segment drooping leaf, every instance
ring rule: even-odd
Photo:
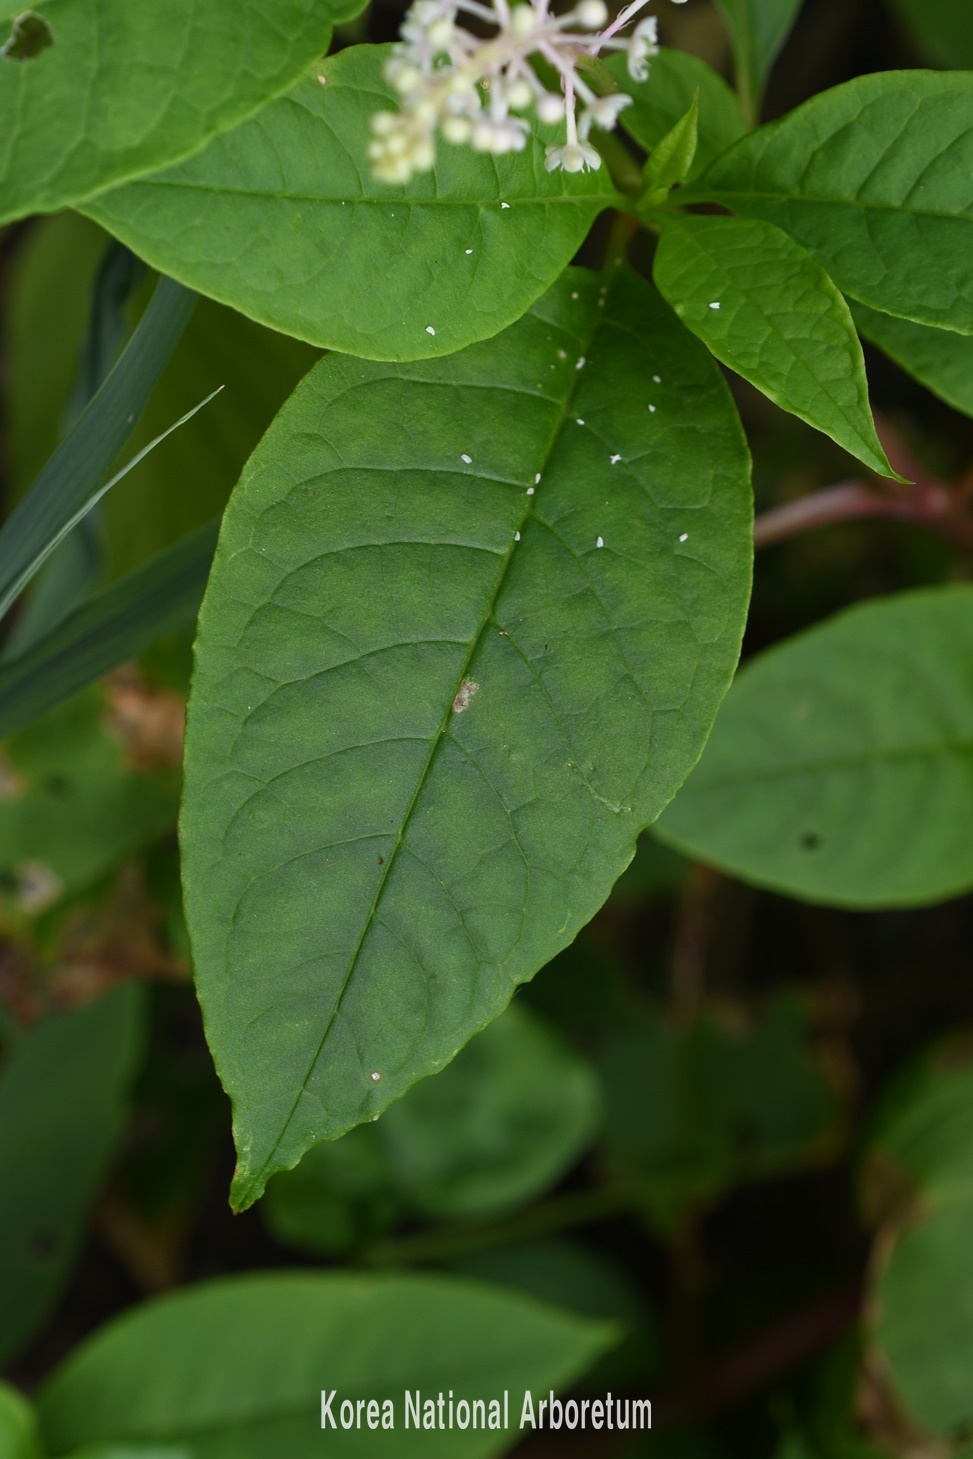
[[[973,31],[970,26],[970,13],[966,0],[893,0],[894,5],[908,21],[912,30],[924,45],[931,59],[944,66],[952,67],[973,68]]]
[[[583,271],[570,272],[523,321],[496,340],[438,362],[394,369],[330,355],[306,378],[259,447],[230,503],[200,621],[187,747],[183,850],[198,987],[219,1072],[234,1101],[240,1165],[232,1198],[249,1205],[273,1171],[293,1165],[306,1148],[377,1114],[418,1079],[442,1067],[593,914],[632,855],[637,834],[672,794],[699,752],[737,655],[750,575],[748,461],[738,422],[714,363],[648,287],[622,268],[610,285]]]
[[[923,905],[973,887],[973,846],[966,830],[973,811],[973,687],[968,670],[973,644],[973,588],[958,586],[911,592],[857,606],[763,654],[745,666],[727,698],[698,767],[656,826],[657,833],[687,852],[749,880],[810,900],[848,906]]]
[[[380,72],[388,48],[355,45],[322,64],[323,86],[311,78],[181,166],[121,189],[90,203],[86,211],[155,266],[266,324],[316,344],[373,359],[405,360],[442,355],[493,335],[522,315],[568,264],[598,213],[618,200],[605,169],[581,176],[545,171],[542,140],[532,136],[525,151],[497,158],[441,143],[434,173],[419,175],[406,187],[373,182],[367,164],[370,115],[397,102]]]
[[[600,1090],[591,1068],[534,1014],[516,1003],[466,1046],[437,1078],[419,1083],[375,1124],[365,1124],[336,1142],[324,1143],[309,1150],[295,1170],[278,1175],[268,1189],[265,1204],[273,1230],[279,1235],[313,1251],[346,1249],[404,1211],[442,1219],[490,1218],[527,1202],[563,1176],[593,1137],[600,1109]]]
[[[666,218],[654,263],[655,283],[689,329],[700,337],[720,361],[747,379],[777,404],[822,431],[880,475],[895,476],[878,439],[870,407],[863,355],[848,306],[830,278],[809,254],[780,229],[761,220],[717,218],[685,215]]]
[[[960,1044],[928,1054],[891,1090],[871,1142],[872,1184],[899,1188],[899,1204],[889,1203],[882,1261],[874,1268],[870,1307],[872,1339],[881,1351],[899,1406],[926,1431],[946,1437],[959,1437],[973,1421],[973,1405],[968,1376],[973,1333],[973,1287],[965,1256],[973,1230],[973,1079],[968,1050]]]
[[[166,5],[132,5],[129,0],[103,0],[82,5],[73,0],[46,0],[42,21],[49,34],[48,43],[28,58],[0,57],[0,222],[35,213],[56,211],[124,180],[190,155],[215,135],[235,125],[288,88],[328,47],[332,24],[361,8],[344,0],[275,0],[271,8],[261,0],[167,0]]]
[[[43,1440],[54,1453],[101,1440],[187,1444],[195,1459],[313,1459],[329,1441],[351,1459],[364,1459],[391,1447],[403,1459],[482,1459],[505,1452],[519,1435],[519,1404],[526,1388],[546,1393],[576,1378],[614,1340],[611,1328],[509,1293],[446,1277],[339,1275],[308,1271],[227,1279],[147,1303],[111,1324],[75,1353],[40,1392],[39,1406]],[[405,1427],[404,1394],[419,1390],[423,1399],[453,1390],[454,1402],[500,1398],[510,1389],[510,1432],[485,1429],[419,1430]],[[370,1431],[364,1413],[360,1430],[341,1430],[340,1403],[361,1398],[392,1403],[395,1433]],[[336,1393],[332,1406],[336,1429],[321,1433],[322,1390]]]
[[[634,98],[632,104],[621,113],[620,124],[647,151],[651,151],[690,108],[695,94],[699,92],[697,148],[688,176],[694,178],[747,130],[737,97],[720,75],[700,59],[686,52],[663,48],[652,61],[648,79],[644,82],[634,81],[629,75],[625,56],[611,57],[607,64],[620,90]]]
[[[605,1147],[613,1166],[643,1186],[645,1207],[664,1231],[676,1228],[688,1207],[717,1198],[740,1184],[808,1163],[834,1133],[837,1100],[810,1048],[808,1009],[800,999],[783,995],[770,1004],[758,1025],[706,1008],[694,1022],[679,1026],[656,1014],[635,1020],[609,1042],[602,1061],[607,1103]]]
[[[853,303],[852,314],[860,333],[884,352],[891,359],[948,404],[967,415],[973,416],[973,338],[880,313],[861,304]]]
[[[7,742],[0,758],[0,925],[18,925],[86,887],[173,822],[178,804],[179,776],[175,768],[147,774],[128,767],[122,740],[107,719],[104,694],[94,688],[58,707]]]
[[[870,74],[819,94],[781,119],[740,140],[682,196],[719,202],[743,216],[764,218],[789,232],[826,268],[842,291],[880,311],[965,334],[973,333],[973,280],[967,264],[973,245],[973,73],[917,71]]]
[[[0,1068],[0,1164],[4,1173],[4,1197],[0,1205],[0,1362],[9,1359],[40,1326],[64,1285],[83,1232],[84,1221],[120,1134],[140,1042],[140,990],[129,984],[74,1012],[47,1017],[10,1047]]]
[[[768,74],[796,19],[802,0],[716,0],[729,26],[733,48],[737,84],[746,112],[756,121]]]
[[[198,611],[215,548],[218,524],[213,523],[198,530],[109,588],[91,596],[23,654],[0,665],[0,738],[14,734],[107,672],[138,656],[166,632],[193,622]]]
[[[146,314],[107,379],[0,531],[0,616],[75,523],[89,510],[94,501],[127,471],[134,461],[104,486],[104,479],[181,335],[194,306],[195,296],[168,278],[160,280]]]

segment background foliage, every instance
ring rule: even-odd
[[[0,1456],[171,1459],[312,1454],[321,1383],[381,1396],[409,1386],[651,1394],[652,1438],[527,1441],[518,1452],[694,1459],[963,1459],[973,1451],[971,929],[971,303],[973,25],[961,0],[698,0],[660,12],[668,47],[632,95],[624,156],[579,180],[543,170],[542,132],[519,160],[444,155],[403,201],[376,194],[361,166],[382,53],[402,17],[400,6],[282,5],[168,5],[164,33],[128,4],[98,6],[112,43],[99,51],[86,7],[40,0],[33,58],[0,57],[0,124],[10,138],[1,187],[3,591],[36,571],[0,655],[0,1341]],[[208,1047],[192,980],[175,829],[194,623],[228,501],[197,644],[183,818],[187,904]],[[422,1454],[501,1454],[511,1436],[422,1436]],[[753,452],[757,558],[740,672],[729,691],[750,591],[749,460],[736,411]],[[651,232],[611,229],[604,208],[634,208]],[[154,446],[93,508],[105,479]],[[415,966],[438,986],[431,1014]]]

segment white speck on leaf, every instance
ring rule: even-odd
[[[688,538],[688,533],[682,533],[679,537],[679,542],[685,542]]]
[[[380,1082],[382,1076],[379,1071],[373,1071],[370,1075],[371,1081],[376,1082]]]
[[[653,375],[652,379],[654,383],[662,383],[661,377],[657,375]]]
[[[519,542],[521,539],[521,535],[519,530],[514,533],[514,540]]]
[[[567,360],[568,356],[566,351],[560,348],[557,353],[559,360],[563,361]]]
[[[572,300],[577,300],[579,297],[579,293],[574,290],[571,295]]]
[[[614,465],[618,463],[622,458],[620,454],[612,454],[610,457],[610,464]]]
[[[714,310],[719,310],[721,306],[719,302],[711,302],[709,308]]]
[[[324,87],[327,83],[327,77],[323,74],[318,74],[316,78],[318,83]]]
[[[576,423],[580,426],[584,426],[585,422],[582,418],[576,418]]]
[[[650,413],[656,413],[657,407],[653,404],[649,404],[648,409]]]
[[[479,686],[476,682],[468,678],[464,678],[454,699],[452,707],[454,712],[458,714],[466,710],[472,698],[478,690]]]
[[[586,361],[584,356],[580,356],[575,365],[576,370],[581,370],[585,365]]]
[[[506,202],[501,202],[501,209],[510,209],[510,204]]]
[[[603,548],[604,544],[604,539],[599,535],[596,540],[596,548]]]
[[[532,487],[527,488],[527,493],[525,494],[531,495],[535,494],[535,489],[532,485]]]
[[[435,336],[436,332],[435,328],[431,325],[426,327],[426,333],[432,336]]]
[[[535,473],[535,485],[539,484],[541,480],[541,473]]]
[[[466,453],[461,453],[461,460],[467,464],[471,464],[472,460],[471,456]]]
[[[470,248],[465,250],[466,255],[471,255],[474,249]]]

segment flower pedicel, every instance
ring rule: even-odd
[[[533,109],[541,123],[565,123],[565,142],[547,147],[545,165],[549,171],[559,168],[572,173],[600,166],[600,157],[588,140],[592,125],[610,131],[631,98],[623,94],[598,96],[578,73],[578,61],[609,49],[627,51],[629,76],[640,82],[648,77],[648,59],[658,53],[658,22],[654,16],[641,19],[627,38],[618,35],[650,0],[633,0],[609,23],[605,0],[578,0],[574,8],[559,17],[550,13],[547,0],[510,4],[508,0],[414,0],[406,15],[394,52],[386,64],[385,77],[401,97],[401,110],[374,113],[369,154],[376,179],[390,183],[407,183],[414,173],[433,169],[437,129],[449,143],[467,144],[484,153],[501,154],[524,149],[530,131],[523,115]],[[536,55],[560,75],[561,94],[546,89],[529,61]],[[484,39],[456,23],[459,12],[496,28],[496,33]]]

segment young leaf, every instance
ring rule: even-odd
[[[729,26],[733,47],[737,86],[746,114],[755,122],[759,113],[761,99],[768,74],[793,25],[801,5],[801,0],[716,0]]]
[[[260,0],[166,0],[165,5],[133,5],[130,0],[100,0],[96,6],[51,0],[42,11],[47,43],[22,60],[0,55],[0,135],[5,139],[0,172],[0,222],[40,212],[53,212],[129,178],[190,155],[218,133],[232,127],[288,88],[328,46],[332,24],[361,8],[352,0]],[[23,3],[17,10],[37,9]]]
[[[230,503],[201,615],[189,719],[182,832],[188,916],[211,1049],[234,1104],[239,1157],[233,1203],[250,1205],[274,1170],[291,1167],[307,1147],[371,1117],[451,1058],[591,917],[632,855],[638,831],[660,811],[698,755],[736,659],[748,594],[751,556],[748,460],[738,421],[716,366],[647,285],[621,268],[610,285],[583,271],[570,271],[527,317],[495,340],[440,361],[396,369],[331,355],[308,375],[259,447]]]
[[[104,1174],[120,1132],[140,1042],[140,991],[131,984],[71,1013],[49,1016],[16,1042],[0,1069],[0,1165],[4,1171],[5,1195],[0,1207],[0,1283],[5,1297],[0,1308],[0,1362],[9,1359],[40,1326],[64,1284],[83,1231],[86,1214]]]
[[[973,337],[893,317],[852,302],[852,315],[860,333],[897,364],[953,408],[973,417]]]
[[[161,636],[179,626],[192,623],[198,611],[216,543],[218,523],[201,528],[119,582],[92,596],[18,657],[0,665],[0,738],[11,735],[112,669],[139,655]]]
[[[260,321],[313,343],[374,359],[404,360],[443,355],[492,335],[521,316],[564,270],[598,213],[618,200],[605,168],[582,176],[545,171],[543,143],[532,136],[525,151],[495,158],[441,142],[434,172],[418,176],[406,187],[375,183],[368,172],[369,116],[397,103],[380,73],[388,48],[356,45],[322,64],[323,86],[311,78],[181,167],[120,189],[89,204],[86,211],[155,265]]]
[[[4,524],[0,536],[0,617],[75,522],[145,453],[145,449],[104,486],[103,481],[179,339],[195,304],[195,296],[170,279],[164,278],[159,281],[149,307],[125,350],[106,380],[33,485]]]
[[[270,1459],[315,1459],[333,1438],[347,1459],[366,1459],[387,1447],[400,1459],[487,1459],[510,1448],[511,1432],[479,1428],[438,1430],[405,1429],[404,1393],[419,1389],[424,1400],[452,1390],[454,1402],[500,1398],[510,1389],[510,1426],[517,1429],[524,1390],[546,1394],[578,1377],[614,1340],[612,1328],[504,1291],[446,1277],[343,1275],[307,1271],[231,1278],[143,1304],[95,1335],[62,1366],[42,1390],[38,1401],[42,1437],[49,1450],[61,1455],[74,1446],[108,1440],[186,1444],[195,1459]],[[363,1414],[360,1430],[340,1430],[340,1404],[361,1397],[392,1404],[395,1434],[371,1432]],[[336,1394],[330,1409],[338,1434],[332,1435],[322,1412],[322,1391]]]
[[[652,150],[644,170],[644,180],[647,191],[645,202],[654,204],[664,201],[670,189],[688,177],[697,150],[698,136],[699,95],[697,90],[688,110]]]
[[[716,201],[745,216],[762,218],[788,231],[826,268],[842,291],[883,312],[967,334],[973,333],[973,277],[968,266],[973,244],[973,126],[973,73],[906,71],[866,75],[818,95],[781,119],[740,140],[683,194],[683,201]]]
[[[967,830],[973,813],[973,686],[968,669],[973,648],[973,587],[958,586],[912,592],[858,606],[760,656],[740,671],[697,769],[656,826],[657,833],[687,852],[742,877],[804,899],[846,906],[920,905],[963,892],[973,886],[973,844]]]
[[[822,431],[880,475],[895,477],[877,436],[869,404],[863,355],[848,306],[828,275],[805,250],[779,228],[759,220],[683,215],[665,218],[654,264],[655,283],[689,329],[700,337],[720,361],[747,379],[777,404]]]
[[[636,82],[629,74],[624,55],[614,55],[606,63],[619,89],[633,98],[632,104],[621,113],[619,124],[649,153],[687,112],[698,94],[698,130],[697,151],[686,176],[693,179],[747,130],[737,97],[719,74],[703,61],[686,52],[663,48],[651,63],[650,75],[645,82]]]

